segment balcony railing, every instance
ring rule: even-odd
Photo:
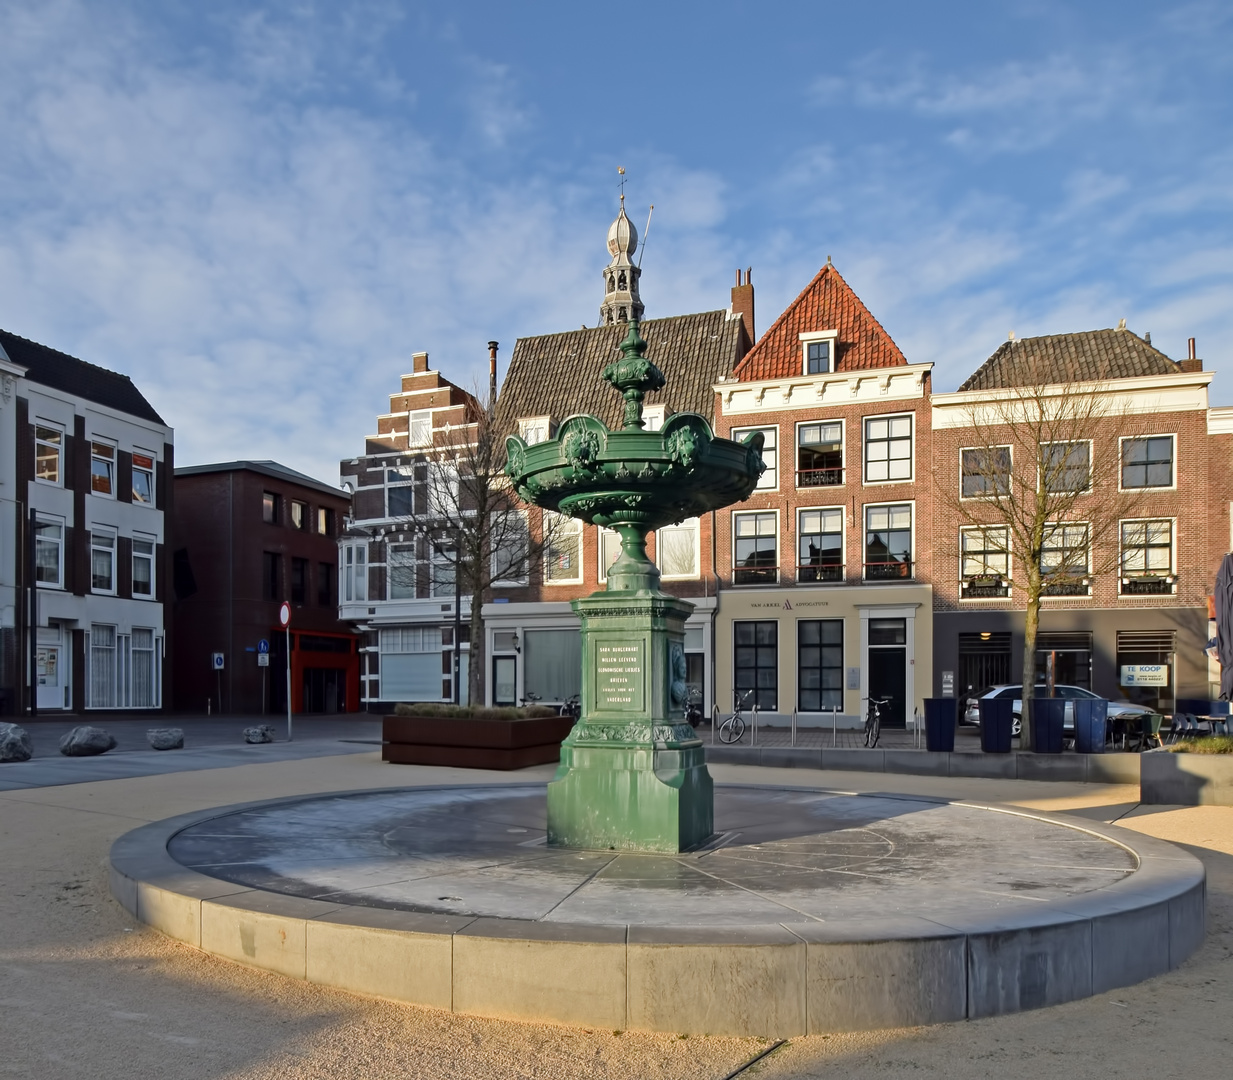
[[[1121,580],[1121,594],[1126,595],[1171,595],[1175,592],[1176,575],[1143,575],[1124,576]]]
[[[842,582],[844,578],[844,564],[828,564],[822,565],[812,564],[797,566],[797,581],[803,583],[830,582]]]
[[[733,585],[767,585],[776,584],[778,580],[778,566],[758,566],[756,567],[738,567],[733,569]]]
[[[1003,598],[1008,596],[1010,591],[1009,583],[998,575],[969,576],[962,583],[961,595],[965,599],[984,599]]]
[[[1053,582],[1046,581],[1042,584],[1041,595],[1047,597],[1084,597],[1090,595],[1090,590],[1091,583],[1089,578],[1076,579],[1072,578]]]
[[[864,567],[866,580],[887,580],[908,579],[912,577],[912,569],[910,560],[866,563]]]
[[[798,470],[796,474],[797,488],[821,486],[839,486],[844,484],[844,469],[840,467]]]

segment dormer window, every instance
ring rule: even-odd
[[[551,418],[547,416],[542,417],[526,418],[519,421],[520,435],[529,446],[544,442],[551,438],[552,432]]]
[[[658,431],[662,428],[665,418],[665,406],[661,405],[644,407],[643,412],[644,430],[649,432]]]
[[[802,346],[802,373],[807,376],[813,376],[832,373],[835,369],[835,350],[837,330],[803,333],[799,335]]]

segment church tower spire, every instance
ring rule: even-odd
[[[638,282],[641,269],[631,261],[638,245],[638,235],[635,227],[625,214],[623,192],[619,213],[608,232],[607,245],[612,260],[604,270],[605,296],[600,309],[600,325],[609,325],[642,319],[644,309],[639,295]]]

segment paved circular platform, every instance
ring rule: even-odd
[[[1181,850],[1138,834],[1055,815],[902,796],[737,786],[716,788],[716,837],[700,851],[674,856],[547,849],[543,785],[504,785],[347,793],[226,808],[147,826],[118,841],[112,855],[115,894],[142,920],[217,955],[350,990],[468,1012],[608,1027],[777,1036],[945,1021],[1055,1004],[1140,980],[1178,965],[1203,939],[1204,883],[1201,863]]]

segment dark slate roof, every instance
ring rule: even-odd
[[[497,404],[497,422],[510,430],[519,418],[550,416],[559,421],[574,413],[591,413],[613,428],[621,426],[622,396],[600,376],[605,366],[620,356],[618,346],[629,330],[625,323],[517,339]],[[665,404],[667,416],[675,412],[696,412],[712,420],[714,405],[713,383],[732,372],[748,345],[739,317],[731,318],[725,310],[642,321],[639,328],[648,345],[646,355],[666,375],[665,389],[647,394],[646,405]]]
[[[163,420],[127,376],[89,363],[0,329],[0,346],[12,362],[27,369],[26,378],[31,382],[68,393],[133,416],[165,425]]]
[[[742,382],[800,376],[802,371],[802,348],[799,334],[825,330],[837,330],[835,371],[867,370],[906,365],[906,358],[887,332],[829,261],[742,360],[735,374]]]
[[[313,489],[323,493],[344,499],[350,499],[350,493],[333,486],[271,460],[239,460],[235,461],[179,467],[174,470],[174,475],[178,477],[212,473],[246,470]]]
[[[1127,329],[1104,329],[1068,334],[1052,335],[1004,342],[973,375],[959,387],[960,391],[997,389],[1009,387],[1173,374],[1179,372],[1179,364]]]

